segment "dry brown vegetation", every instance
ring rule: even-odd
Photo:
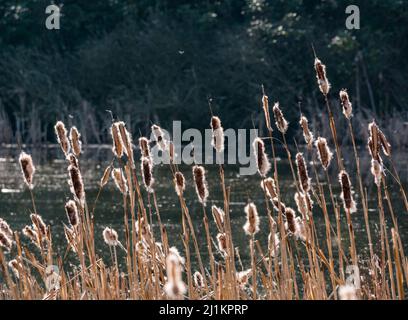
[[[31,225],[27,225],[22,232],[13,232],[5,220],[0,220],[0,265],[2,278],[0,297],[4,299],[315,299],[404,299],[408,274],[408,260],[405,255],[397,219],[386,181],[393,178],[399,187],[398,201],[403,201],[405,211],[408,211],[406,195],[392,160],[391,147],[382,131],[374,121],[368,125],[372,180],[378,190],[379,251],[374,245],[369,219],[366,187],[363,183],[359,157],[352,125],[352,106],[346,91],[340,91],[340,98],[354,152],[356,172],[348,172],[342,158],[336,125],[328,96],[331,89],[324,64],[316,58],[315,67],[319,88],[325,100],[331,137],[315,137],[304,114],[300,115],[299,129],[303,131],[305,141],[304,152],[292,153],[286,141],[287,122],[278,103],[270,110],[267,95],[263,92],[262,107],[269,137],[255,139],[253,146],[257,161],[260,185],[264,192],[265,206],[261,208],[250,202],[241,211],[248,218],[243,228],[248,238],[251,264],[244,267],[239,254],[235,249],[230,217],[230,189],[225,182],[223,165],[219,165],[219,182],[222,188],[223,207],[208,206],[209,191],[204,166],[194,165],[192,171],[198,200],[201,204],[208,260],[203,260],[192,217],[184,197],[186,190],[184,176],[173,161],[174,153],[172,141],[166,141],[160,126],[152,126],[157,145],[170,156],[171,162],[169,166],[179,204],[182,230],[180,247],[176,248],[169,243],[166,228],[162,222],[154,184],[154,169],[148,139],[139,138],[140,162],[136,160],[131,135],[123,121],[114,122],[111,128],[114,158],[101,175],[99,194],[90,208],[81,174],[80,159],[82,147],[79,133],[75,127],[69,132],[60,120],[55,127],[57,137],[68,164],[68,174],[72,197],[65,207],[67,218],[64,228],[67,244],[67,252],[54,252],[51,228],[41,217],[36,209],[33,183],[35,168],[30,155],[22,153],[19,160],[24,179],[32,198]],[[100,192],[111,178],[122,196],[124,235],[107,226],[103,232],[104,244],[94,243],[95,209]],[[280,184],[279,168],[275,151],[277,141],[281,141],[286,152],[294,184],[284,191]],[[363,215],[369,250],[368,258],[358,253],[352,215]],[[210,119],[216,153],[224,150],[224,137],[220,119],[214,116]],[[268,244],[258,241],[260,209],[268,217],[269,227]],[[49,265],[57,265],[60,271],[56,286],[45,286]],[[366,272],[354,282],[347,281],[347,268],[351,264]],[[341,193],[339,198],[334,196],[334,181],[327,168],[336,166]],[[96,254],[95,245],[105,245],[110,251],[112,259],[107,261]],[[318,233],[314,218],[316,211],[324,215],[325,234]],[[293,192],[297,211],[282,201],[281,192]],[[71,268],[63,264],[63,257],[67,254],[73,255],[78,263]],[[118,250],[123,251],[125,259],[124,268],[119,269]],[[21,238],[21,234],[36,246],[36,251],[30,250]],[[304,159],[307,152],[314,160],[310,164]],[[275,133],[270,117],[273,113],[277,129]],[[216,230],[211,230],[209,218],[214,219]],[[392,174],[386,176],[383,169],[388,166]],[[267,151],[269,146],[272,153],[270,158]],[[343,231],[343,220],[348,229]],[[391,220],[384,216],[387,211]]]

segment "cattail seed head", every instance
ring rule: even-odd
[[[121,139],[123,144],[124,149],[124,153],[128,156],[129,162],[132,166],[133,168],[134,164],[133,149],[132,138],[129,132],[126,128],[125,123],[121,121],[117,123]]]
[[[112,168],[112,167],[110,164],[104,171],[104,173],[100,181],[100,186],[101,188],[105,186],[107,183],[111,174]]]
[[[226,234],[224,233],[218,233],[216,237],[218,245],[218,248],[223,255],[226,256],[227,254],[227,241]]]
[[[75,201],[71,200],[69,200],[65,205],[65,209],[69,222],[72,225],[70,226],[76,227],[79,223],[79,219],[78,210]]]
[[[29,189],[33,189],[33,178],[35,171],[35,167],[33,164],[32,157],[24,152],[21,152],[19,159],[20,166],[22,171],[25,184],[27,185]]]
[[[128,190],[127,181],[122,171],[118,168],[114,168],[111,173],[113,179],[117,187],[121,192],[123,194],[127,194]]]
[[[328,168],[332,159],[333,155],[328,146],[327,141],[325,138],[320,137],[315,141],[315,145],[317,149],[319,159],[325,171]]]
[[[246,222],[243,228],[246,234],[252,236],[259,232],[259,224],[260,222],[258,212],[256,207],[254,203],[250,203],[248,204],[247,204],[244,210],[245,210],[246,216]]]
[[[193,173],[196,190],[198,197],[199,200],[204,206],[209,195],[208,188],[205,175],[205,171],[204,167],[195,165],[193,168]]]
[[[167,142],[165,138],[164,134],[162,130],[159,126],[155,125],[152,125],[151,129],[155,138],[156,141],[159,148],[159,150],[164,151],[167,149]]]
[[[20,272],[23,268],[22,264],[16,259],[13,259],[9,261],[8,265],[16,277],[17,278],[21,277],[20,276]]]
[[[72,251],[76,253],[77,251],[76,235],[74,230],[64,225],[64,232],[66,240]]]
[[[319,86],[320,91],[325,95],[327,95],[330,89],[330,84],[327,78],[326,71],[326,67],[316,56],[315,60],[314,65],[316,73],[317,82]]]
[[[312,147],[314,141],[314,137],[310,130],[308,125],[308,121],[306,117],[302,116],[301,117],[299,123],[302,128],[304,138],[307,145],[309,149]]]
[[[265,118],[266,125],[268,130],[271,131],[273,130],[271,124],[270,118],[269,107],[268,96],[264,95],[263,94],[262,101]]]
[[[276,233],[270,233],[268,236],[268,248],[270,252],[272,257],[275,257],[279,248],[280,242],[279,235]]]
[[[68,154],[70,149],[70,144],[67,135],[67,130],[64,123],[62,121],[58,121],[54,127],[57,138],[58,143],[59,143],[61,148],[65,155],[67,155]]]
[[[200,272],[196,271],[193,275],[194,284],[196,288],[200,289],[204,287],[204,281],[203,277]]]
[[[28,225],[24,227],[22,231],[23,235],[24,235],[28,238],[35,244],[38,246],[39,244],[38,238],[39,239],[37,231],[31,226],[28,226]]]
[[[384,171],[383,166],[378,160],[372,159],[371,162],[371,172],[374,177],[375,182],[377,186],[380,186],[382,180],[382,176],[385,175]]]
[[[271,201],[275,209],[275,210],[279,212],[280,209],[281,211],[281,213],[285,214],[286,207],[284,203],[283,202],[279,202],[278,197],[276,197],[271,200]]]
[[[78,157],[81,154],[82,150],[82,143],[80,139],[81,136],[77,128],[75,126],[70,129],[70,134],[69,134],[72,150],[74,154]]]
[[[346,89],[342,89],[339,94],[341,103],[343,108],[343,113],[347,119],[350,119],[352,116],[352,105],[349,99],[348,93],[347,93]]]
[[[4,232],[0,231],[0,247],[3,247],[5,250],[10,251],[12,247],[13,242],[12,241]]]
[[[261,138],[256,138],[253,143],[253,148],[254,152],[257,162],[257,166],[259,174],[263,177],[267,177],[266,176],[269,171],[271,167],[269,160],[265,151],[265,147],[264,143]]]
[[[79,169],[79,168],[76,167],[72,165],[69,165],[68,168],[69,179],[69,183],[71,190],[71,192],[81,204],[83,204],[85,199],[85,193],[84,186],[81,173]]]
[[[110,246],[115,246],[119,245],[118,236],[117,232],[112,228],[106,227],[103,231],[103,238],[106,244]]]
[[[152,188],[154,181],[153,175],[152,172],[152,162],[150,158],[142,157],[141,162],[141,168],[142,176],[144,184],[145,187],[148,192],[153,192],[153,188]]]
[[[279,197],[277,195],[277,191],[275,181],[273,178],[269,177],[261,181],[261,187],[269,198],[271,199]]]
[[[295,200],[297,207],[298,211],[301,213],[304,218],[307,217],[308,213],[310,215],[313,208],[313,202],[311,199],[309,194],[307,192],[306,194],[302,192],[296,192],[295,195]]]
[[[284,117],[282,112],[279,106],[279,104],[280,103],[276,102],[273,107],[273,111],[275,119],[275,122],[278,129],[282,134],[285,134],[287,131],[288,127],[288,123]]]
[[[342,192],[341,197],[343,201],[344,208],[345,210],[350,212],[351,213],[356,212],[356,204],[354,200],[353,199],[351,182],[350,181],[349,176],[345,170],[342,170],[339,175],[339,180],[342,188]]]
[[[150,157],[150,153],[149,140],[147,138],[143,137],[139,138],[139,145],[141,152],[142,157],[146,157],[148,158]]]
[[[42,218],[39,214],[30,214],[30,218],[33,224],[33,227],[37,234],[41,234],[42,238],[46,238],[47,236],[47,227]]]
[[[13,238],[13,232],[9,225],[4,219],[0,218],[0,231],[4,233],[7,237],[12,238]]]
[[[79,163],[78,159],[73,153],[69,153],[66,158],[68,160],[69,164],[77,168],[79,168]]]
[[[117,158],[121,158],[123,155],[123,150],[124,148],[122,139],[119,128],[119,124],[120,123],[116,122],[112,124],[111,129],[111,134],[113,142],[112,151]]]
[[[383,130],[378,129],[379,141],[382,148],[383,153],[388,157],[391,155],[391,146],[387,139],[382,131]]]
[[[172,299],[180,299],[185,294],[187,290],[186,286],[182,280],[182,269],[178,257],[173,253],[169,253],[166,259],[166,267],[167,281],[164,287],[164,290],[168,297]]]
[[[286,225],[287,229],[288,230],[293,234],[295,234],[296,230],[296,221],[295,223],[296,216],[295,211],[292,209],[287,207],[285,210],[286,221]]]
[[[184,175],[180,172],[179,171],[175,173],[174,182],[176,192],[178,196],[182,196],[183,193],[185,189],[185,180]]]
[[[252,274],[252,269],[247,269],[247,270],[239,272],[237,272],[236,276],[237,282],[241,289],[244,289],[245,287],[248,283],[249,279]]]
[[[304,193],[307,193],[310,189],[311,179],[309,178],[306,163],[302,153],[297,153],[296,156],[296,161],[298,177],[300,182],[300,185]]]
[[[295,229],[296,227],[295,235],[297,239],[304,241],[306,240],[306,229],[304,223],[304,222],[301,217],[296,217],[295,220]]]
[[[223,128],[221,125],[221,121],[218,116],[213,116],[211,119],[211,123],[210,123],[212,130],[212,139],[211,144],[217,152],[222,152],[224,149],[224,133]]]
[[[220,232],[223,232],[224,230],[224,224],[225,214],[223,210],[214,205],[212,207],[212,214],[217,227]]]

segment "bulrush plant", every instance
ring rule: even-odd
[[[313,132],[305,115],[301,113],[299,122],[289,124],[278,102],[271,109],[263,86],[260,104],[269,136],[255,138],[251,146],[257,165],[256,191],[263,192],[264,206],[254,199],[241,206],[237,200],[231,208],[232,188],[226,184],[224,161],[218,162],[220,193],[209,188],[212,177],[202,165],[196,162],[189,168],[190,174],[182,172],[175,161],[177,148],[161,127],[155,124],[151,127],[153,142],[143,136],[137,139],[138,148],[132,143],[132,135],[123,121],[115,120],[111,123],[112,153],[111,160],[100,174],[98,194],[93,199],[81,171],[88,165],[80,159],[86,149],[81,140],[80,130],[74,126],[68,131],[61,120],[55,124],[56,139],[63,152],[71,197],[61,205],[62,226],[66,241],[65,253],[53,248],[53,225],[37,211],[34,195],[34,174],[38,175],[30,155],[22,151],[18,159],[22,174],[22,183],[30,192],[32,205],[26,215],[27,225],[17,232],[4,219],[0,219],[0,267],[1,272],[0,299],[199,299],[203,300],[216,299],[404,299],[408,281],[408,266],[400,234],[401,230],[394,205],[398,199],[391,199],[388,183],[395,181],[400,189],[402,201],[408,210],[404,189],[393,163],[391,145],[375,120],[368,125],[368,149],[358,150],[353,129],[353,105],[347,89],[341,89],[337,97],[349,129],[356,165],[354,171],[349,163],[343,163],[341,146],[337,141],[336,126],[329,94],[334,89],[329,82],[325,65],[315,56],[315,69],[318,87],[324,98],[332,136],[324,138]],[[150,146],[154,141],[162,153],[169,156],[171,179],[179,206],[181,234],[176,248],[169,238],[166,224],[161,219],[168,211],[167,206],[160,203],[160,184]],[[110,183],[113,187],[112,200],[115,207],[123,202],[123,228],[103,225],[98,212],[99,196]],[[221,119],[212,114],[209,125],[212,131],[212,144],[218,160],[223,160],[226,145]],[[59,266],[59,287],[50,291],[43,285],[49,265]],[[303,135],[302,145],[288,145],[286,138],[288,130],[294,130],[296,125]],[[358,152],[371,155],[371,167],[364,173]],[[243,249],[234,244],[238,229],[249,238]],[[290,164],[291,174],[290,183],[282,184],[283,162]],[[354,229],[358,215],[364,216],[365,235]],[[279,161],[274,149],[279,145],[285,149],[287,159]],[[346,272],[350,266],[361,276],[350,282]],[[230,219],[240,216],[247,221],[239,228]],[[371,189],[376,190],[376,208],[370,208]],[[202,214],[185,199],[191,196],[202,210]],[[364,185],[362,175],[372,175],[371,184]],[[248,193],[253,192],[247,181],[240,179]],[[376,233],[370,231],[374,218],[379,227]],[[111,253],[111,258],[99,255],[99,250]],[[101,244],[96,242],[95,231],[103,240]],[[367,213],[378,209],[378,218]],[[93,204],[92,210],[87,209],[89,199]],[[341,232],[346,225],[349,232]],[[323,220],[324,228],[317,227]],[[333,156],[338,162],[332,165]],[[202,225],[195,224],[202,218]]]

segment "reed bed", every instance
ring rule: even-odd
[[[186,188],[186,178],[174,162],[174,147],[172,141],[168,141],[157,124],[151,128],[158,146],[170,159],[169,170],[173,178],[175,197],[179,203],[181,232],[179,248],[169,243],[166,227],[162,222],[155,188],[154,165],[150,151],[151,141],[144,137],[138,138],[139,150],[135,150],[131,135],[123,121],[113,121],[111,128],[113,161],[101,172],[100,187],[96,199],[88,199],[81,173],[82,136],[75,126],[68,131],[60,120],[55,126],[56,138],[66,159],[68,183],[72,196],[65,206],[66,222],[64,229],[66,240],[66,252],[57,252],[53,249],[52,226],[42,219],[35,202],[35,166],[30,155],[23,151],[18,159],[22,172],[22,179],[30,192],[32,205],[26,225],[22,231],[15,230],[4,220],[0,218],[0,268],[1,272],[0,299],[79,299],[83,300],[106,299],[315,299],[329,300],[370,299],[404,299],[407,291],[408,266],[393,203],[401,200],[407,213],[408,209],[405,191],[392,160],[391,145],[374,119],[368,126],[369,137],[367,150],[372,158],[371,167],[372,181],[377,193],[379,231],[378,246],[374,246],[369,214],[367,188],[363,181],[352,123],[352,104],[345,89],[340,90],[339,97],[353,146],[356,172],[349,172],[343,160],[329,96],[332,89],[326,73],[326,67],[316,56],[315,65],[317,83],[326,107],[322,109],[330,125],[331,137],[319,137],[309,126],[307,117],[301,112],[299,123],[291,124],[284,118],[284,109],[277,101],[270,112],[268,98],[263,87],[261,102],[268,136],[255,139],[252,146],[257,161],[259,184],[264,193],[264,207],[250,201],[241,209],[246,221],[242,228],[247,237],[250,262],[245,266],[235,245],[230,215],[231,187],[226,185],[223,165],[219,165],[219,178],[223,199],[223,207],[210,206],[211,195],[204,166],[195,163],[191,168],[196,195],[202,212],[194,212],[203,222],[207,261],[202,259],[197,231],[185,200],[185,192],[195,192]],[[119,233],[110,226],[104,226],[103,235],[104,243],[95,243],[95,228],[99,195],[110,179],[117,186],[117,201],[122,204],[124,233]],[[276,155],[276,144],[282,144],[289,162],[294,184],[287,186],[280,185],[279,166]],[[217,153],[224,151],[224,134],[220,118],[211,114],[210,125],[213,132],[212,145]],[[369,255],[359,252],[353,221],[356,215],[363,215]],[[290,146],[286,139],[286,131],[293,125],[303,132],[304,141]],[[259,241],[260,214],[267,217],[269,232],[267,243]],[[392,181],[397,183],[401,197],[392,200],[387,186]],[[291,208],[283,200],[282,192],[293,195],[296,208]],[[316,215],[323,215],[325,233],[317,232]],[[110,254],[111,260],[98,256],[96,246],[103,246]],[[67,254],[77,262],[68,266],[62,262]],[[58,266],[59,272],[54,274],[51,266]]]

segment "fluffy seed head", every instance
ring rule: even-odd
[[[227,254],[227,239],[225,233],[218,233],[216,237],[218,245],[218,248],[223,255],[226,256]]]
[[[118,235],[116,231],[112,228],[106,227],[103,231],[103,237],[106,244],[110,246],[117,246],[119,243],[118,239]]]
[[[21,152],[19,159],[20,166],[22,171],[25,184],[27,185],[29,189],[33,189],[33,178],[35,171],[35,167],[34,167],[31,155],[26,154],[25,152]]]
[[[81,136],[77,128],[75,126],[70,129],[70,133],[69,135],[73,153],[78,157],[81,153],[82,149],[82,143],[80,139]]]
[[[108,181],[111,174],[112,168],[112,167],[110,164],[104,171],[104,173],[100,181],[100,186],[103,187],[107,184]]]
[[[347,93],[346,89],[342,89],[339,94],[341,103],[343,108],[343,113],[347,119],[350,119],[352,116],[352,105],[349,99],[348,93]]]
[[[143,137],[139,138],[139,149],[140,147],[142,157],[150,157],[150,153],[149,140],[147,138]]]
[[[308,121],[306,117],[302,116],[301,117],[299,123],[302,128],[304,138],[307,145],[309,149],[311,148],[313,144],[314,138],[313,134],[311,133],[308,125]]]
[[[121,192],[123,194],[127,194],[128,190],[127,181],[122,171],[118,168],[114,168],[111,174],[114,181],[117,187]]]
[[[185,189],[185,180],[184,175],[180,172],[179,171],[175,173],[174,182],[176,192],[178,196],[181,196],[183,193]]]
[[[266,193],[269,198],[272,199],[277,197],[277,193],[276,188],[275,181],[273,178],[269,177],[261,181],[261,187]]]
[[[167,148],[167,142],[165,138],[164,134],[162,130],[159,126],[155,125],[152,125],[151,129],[152,131],[158,146],[160,150],[165,151]]]
[[[0,231],[4,233],[7,237],[12,238],[13,238],[13,232],[9,225],[4,219],[0,218]]]
[[[78,159],[73,153],[69,153],[66,158],[68,160],[69,164],[76,167],[77,168],[79,168],[79,163]]]
[[[257,162],[257,166],[259,174],[263,177],[267,177],[266,176],[269,171],[271,167],[269,160],[265,151],[265,147],[264,143],[261,138],[256,138],[253,143],[253,148],[254,152]]]
[[[164,287],[164,290],[168,297],[172,299],[180,299],[185,294],[187,290],[186,286],[182,280],[182,269],[178,257],[173,253],[169,253],[166,259],[166,266],[167,282]]]
[[[328,168],[332,159],[333,155],[328,146],[327,141],[325,138],[320,137],[315,141],[315,145],[317,149],[319,159],[325,171]]]
[[[22,230],[23,235],[24,235],[28,238],[35,244],[38,246],[38,234],[36,230],[31,226],[26,225]]]
[[[252,270],[250,269],[247,270],[239,272],[237,272],[236,277],[238,284],[239,285],[241,289],[245,288],[245,287],[248,283],[250,277],[252,273]]]
[[[194,166],[193,169],[193,173],[196,190],[197,195],[200,202],[205,205],[207,199],[209,194],[206,180],[205,175],[205,171],[204,167],[200,166]]]
[[[283,202],[279,202],[278,197],[276,197],[271,200],[271,201],[275,209],[275,210],[279,212],[280,209],[281,211],[281,213],[285,213],[286,207],[284,203]]]
[[[259,232],[259,222],[260,224],[259,216],[257,210],[257,209],[254,203],[250,203],[248,204],[247,204],[244,210],[245,210],[246,216],[246,222],[243,228],[246,234],[251,236],[254,235]]]
[[[288,127],[288,123],[284,117],[282,112],[279,106],[279,104],[280,103],[276,102],[273,107],[273,111],[275,119],[275,122],[278,129],[282,134],[285,134],[287,131]]]
[[[220,232],[223,232],[224,230],[224,224],[225,214],[223,210],[214,205],[212,207],[212,214],[217,227]]]
[[[296,216],[295,211],[292,209],[287,207],[285,210],[286,222],[287,229],[293,234],[295,234],[296,230],[296,221],[295,223]]]
[[[152,162],[150,158],[142,157],[141,162],[141,169],[143,181],[145,187],[148,192],[153,192],[153,188],[152,188],[154,181],[153,175],[152,172]]]
[[[69,222],[71,225],[71,226],[75,227],[77,226],[79,222],[79,218],[78,211],[75,201],[71,200],[69,200],[65,205],[65,209]]]
[[[309,194],[307,192],[306,194],[302,192],[296,192],[295,195],[295,203],[296,201],[298,211],[302,214],[303,217],[306,217],[308,214],[311,215],[311,212],[313,208],[313,202],[311,199]]]
[[[44,238],[47,236],[47,227],[43,220],[41,216],[37,214],[30,214],[31,222],[32,220],[34,230]]]
[[[223,128],[221,125],[221,121],[217,116],[213,116],[211,119],[211,123],[210,123],[212,130],[212,139],[211,144],[217,152],[222,152],[224,149],[224,133]]]
[[[306,239],[306,229],[303,221],[301,217],[296,217],[295,220],[295,234],[296,238],[305,241]]]
[[[306,193],[310,190],[311,179],[309,178],[306,164],[302,153],[297,153],[296,156],[296,160],[297,170],[298,176],[302,190]]]
[[[13,244],[9,237],[7,237],[7,236],[4,232],[0,231],[0,247],[3,247],[5,250],[10,251],[12,247],[12,243]]]
[[[11,269],[16,277],[17,278],[19,278],[20,274],[20,269],[21,271],[23,267],[22,264],[16,259],[14,259],[9,261],[8,265]]]
[[[71,189],[71,193],[76,197],[81,204],[83,204],[85,199],[85,195],[84,186],[81,173],[79,169],[73,165],[69,165],[68,168],[69,180],[69,184]]]
[[[383,153],[388,157],[391,155],[391,146],[387,139],[386,138],[383,132],[379,129],[378,128],[379,141],[382,148]]]
[[[330,84],[327,78],[326,73],[326,67],[316,56],[314,64],[316,73],[317,82],[319,86],[320,91],[325,95],[327,95],[330,89]]]
[[[270,118],[269,107],[268,96],[264,95],[263,94],[262,101],[265,118],[266,125],[269,131],[272,131],[272,128]]]
[[[196,271],[193,275],[194,284],[196,288],[200,289],[204,287],[204,282],[203,277],[200,272]]]
[[[121,122],[118,122],[118,127],[121,139],[123,144],[124,150],[124,152],[127,156],[133,168],[134,165],[133,150],[132,138],[129,132],[126,128],[125,124],[123,121],[119,121]]]
[[[382,179],[383,174],[385,175],[383,168],[383,165],[378,161],[374,159],[372,159],[371,162],[371,172],[374,177],[375,182],[377,186],[380,186]]]
[[[122,139],[119,128],[119,124],[120,123],[116,122],[112,124],[111,129],[112,141],[113,139],[112,151],[117,158],[121,158],[123,155],[123,150],[124,148]]]
[[[343,201],[344,208],[347,212],[348,209],[350,213],[356,212],[356,204],[354,200],[353,199],[352,192],[352,188],[349,176],[345,170],[342,170],[339,175],[339,180],[342,188],[342,192],[341,197]]]
[[[67,155],[68,154],[70,149],[70,144],[67,135],[67,130],[64,123],[62,121],[58,121],[54,127],[57,138],[58,143],[60,144],[61,148],[65,155]]]
[[[270,252],[272,257],[275,257],[278,251],[280,243],[280,241],[279,237],[277,233],[270,233],[268,236],[268,248]]]

